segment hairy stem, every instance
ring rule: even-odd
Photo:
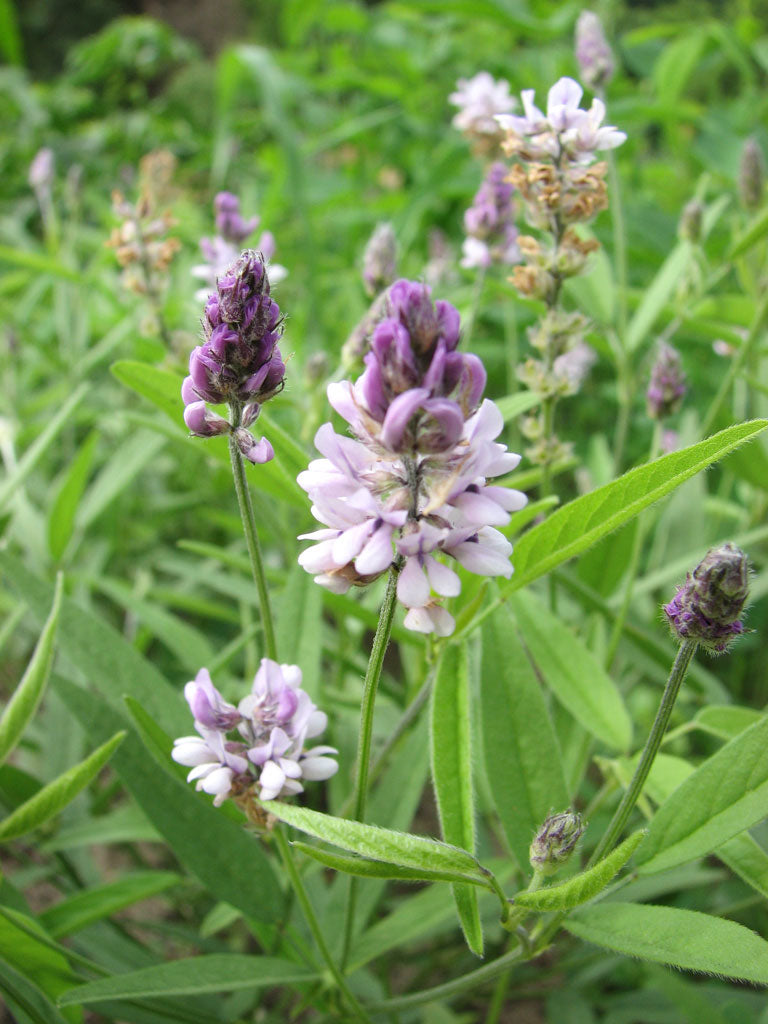
[[[266,579],[252,503],[246,479],[244,461],[233,433],[229,435],[229,448],[237,498],[253,575],[259,598],[266,656],[273,660],[277,659],[276,639]],[[240,410],[232,406],[233,424],[237,428],[240,418]]]

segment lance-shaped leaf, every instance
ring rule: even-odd
[[[665,870],[711,852],[731,838],[761,821],[768,812],[768,715],[737,736],[701,765],[665,801],[651,821],[647,837],[637,853],[637,861],[643,873]]]
[[[599,661],[577,637],[531,593],[515,595],[510,603],[521,630],[523,639],[536,665],[559,701],[587,731],[614,749],[627,750],[631,741],[631,721],[620,694]]]
[[[529,530],[517,541],[513,558],[515,572],[510,581],[502,586],[502,593],[508,593],[522,587],[587,549],[599,539],[627,522],[644,509],[669,493],[685,481],[754,437],[768,426],[768,420],[758,419],[732,426],[701,442],[659,458],[648,464],[634,468],[616,480],[574,500],[557,510],[543,522]]]
[[[565,928],[577,937],[622,954],[685,969],[768,985],[768,943],[754,932],[734,922],[694,911],[664,906],[632,904],[615,902],[599,904],[576,911],[565,923]]]
[[[0,765],[16,746],[28,724],[38,708],[49,679],[54,653],[54,646],[60,610],[63,585],[63,578],[60,573],[57,579],[52,608],[23,677],[7,705],[0,720]]]
[[[51,506],[48,518],[48,544],[52,557],[57,561],[62,557],[73,534],[78,506],[87,482],[99,437],[99,430],[92,430],[68,468],[65,477]]]
[[[55,938],[69,935],[128,906],[149,898],[181,882],[183,877],[173,872],[163,871],[143,871],[128,875],[121,879],[75,893],[43,912],[38,919],[49,934]]]
[[[422,868],[451,874],[454,881],[470,881],[488,875],[475,858],[464,850],[435,840],[331,816],[299,806],[285,804],[278,801],[269,801],[264,804],[265,810],[293,827],[328,843],[370,859],[383,861],[411,868]]]
[[[627,348],[632,351],[640,346],[657,320],[678,282],[689,266],[694,250],[690,241],[682,238],[669,253],[644,295],[628,327],[626,341]]]
[[[361,877],[384,879],[397,879],[409,881],[436,881],[455,882],[456,875],[452,872],[433,871],[421,868],[408,868],[382,861],[371,860],[358,856],[350,856],[339,854],[298,841],[293,841],[292,846],[304,854],[327,867],[337,871]],[[487,879],[479,877],[470,880],[468,884],[475,885],[492,891],[492,886]]]
[[[69,770],[52,782],[41,789],[37,794],[17,808],[0,825],[0,842],[6,842],[29,832],[54,816],[72,801],[96,776],[122,742],[126,735],[125,730],[117,733],[82,762]]]
[[[715,855],[746,883],[768,900],[768,854],[749,833],[743,833],[734,837],[722,846],[716,849]]]
[[[83,1004],[106,1000],[128,998],[133,999],[177,995],[188,995],[272,986],[292,985],[317,979],[317,974],[292,962],[272,957],[255,957],[236,954],[212,954],[178,960],[98,980],[69,990],[59,1000],[60,1005]]]
[[[441,657],[433,687],[431,703],[431,758],[433,782],[443,838],[472,852],[475,848],[474,802],[472,776],[469,662],[467,644],[448,646]],[[483,950],[483,936],[475,892],[466,885],[456,883],[453,888],[459,918],[468,946],[480,957]]]
[[[644,836],[644,831],[640,830],[629,837],[604,859],[589,869],[572,877],[561,884],[517,894],[514,899],[515,904],[539,911],[567,910],[589,901],[600,893],[630,858]]]
[[[528,853],[531,840],[539,826],[553,809],[561,810],[568,806],[569,800],[558,743],[542,691],[507,609],[499,608],[482,626],[482,675],[479,691],[483,753],[486,775],[495,806],[510,846],[522,870],[528,871]]]

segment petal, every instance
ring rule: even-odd
[[[369,575],[384,571],[391,563],[393,558],[392,529],[386,524],[382,524],[374,533],[355,561],[355,569],[362,575]]]
[[[330,757],[320,757],[310,756],[302,759],[301,764],[301,773],[304,779],[311,781],[324,781],[335,775],[338,770],[338,763]]]
[[[407,558],[397,582],[397,599],[408,608],[421,607],[429,600],[430,585],[417,557]]]
[[[426,557],[425,565],[430,585],[436,593],[446,597],[456,596],[460,593],[461,585],[459,577],[453,570],[439,562],[434,557]]]

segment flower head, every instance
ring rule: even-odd
[[[545,874],[552,874],[570,858],[585,829],[580,814],[570,811],[548,816],[537,833],[530,847],[530,861],[533,869]]]
[[[190,356],[189,373],[182,386],[182,397],[185,403],[185,422],[195,436],[206,437],[232,430],[243,455],[253,462],[266,462],[274,456],[271,447],[264,439],[257,443],[246,428],[257,418],[261,405],[282,390],[285,368],[278,344],[283,329],[280,309],[270,295],[270,285],[262,255],[247,249],[217,281],[217,293],[208,297],[203,318],[204,343],[194,349]],[[227,403],[238,412],[234,425],[207,409],[205,402],[214,404]]]
[[[514,190],[508,179],[508,169],[502,162],[496,162],[490,166],[483,182],[464,218],[464,224],[467,236],[464,243],[461,263],[463,267],[487,268],[494,264],[512,264],[518,261],[520,256],[516,241],[518,232],[514,222],[515,211],[512,197]]]
[[[747,600],[749,589],[749,565],[745,553],[730,542],[710,550],[677,591],[671,602],[664,606],[664,611],[674,635],[680,639],[695,639],[713,653],[723,653],[734,639],[745,631],[739,617]]]
[[[665,343],[660,348],[652,369],[648,388],[646,393],[647,407],[649,416],[655,419],[663,419],[675,413],[679,408],[686,393],[686,380],[679,353],[675,348]]]
[[[302,780],[323,780],[331,777],[339,767],[331,755],[338,753],[334,748],[326,746],[307,748],[306,741],[319,735],[327,725],[327,716],[318,709],[301,687],[302,675],[298,666],[281,665],[265,657],[261,663],[250,693],[235,706],[225,701],[214,686],[206,669],[201,670],[194,681],[187,684],[185,692],[199,736],[183,737],[175,741],[172,757],[176,762],[192,767],[187,780],[196,782],[196,788],[214,795],[214,805],[231,796],[246,804],[254,791],[262,801],[303,792]]]
[[[458,108],[452,122],[454,126],[465,134],[482,153],[494,152],[497,148],[501,133],[495,118],[497,114],[506,114],[514,109],[517,101],[510,93],[509,83],[504,79],[496,80],[486,71],[481,71],[471,78],[458,80],[456,91],[449,96],[450,103]]]
[[[503,418],[493,402],[482,400],[486,373],[478,357],[458,352],[459,315],[448,302],[433,303],[429,287],[405,280],[393,284],[387,295],[386,315],[374,330],[363,374],[356,382],[331,383],[327,393],[332,406],[350,425],[353,438],[337,436],[329,422],[319,428],[314,442],[324,458],[316,460],[297,479],[313,500],[312,512],[323,528],[303,537],[317,542],[301,554],[299,562],[321,584],[337,592],[370,583],[395,563],[402,567],[397,584],[397,597],[408,610],[405,623],[408,628],[448,635],[454,622],[439,600],[460,593],[459,577],[441,558],[453,559],[471,571],[484,575],[511,575],[511,544],[494,528],[507,522],[511,511],[522,507],[527,500],[521,492],[487,484],[488,479],[511,471],[520,459],[494,440],[502,430]]]

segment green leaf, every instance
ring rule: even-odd
[[[167,442],[165,438],[146,430],[139,430],[129,434],[95,478],[83,497],[76,514],[76,526],[80,529],[84,529],[96,520],[120,494],[130,486],[138,474],[155,459]]]
[[[664,870],[709,853],[737,834],[750,828],[765,817],[768,806],[768,715],[733,739],[707,760],[675,790],[659,809],[650,824],[648,835],[638,852],[637,859],[642,873]]]
[[[24,64],[23,42],[13,0],[0,0],[0,52],[7,63],[20,66]]]
[[[155,760],[164,770],[173,772],[180,778],[185,779],[188,772],[186,767],[178,764],[172,760],[171,755],[174,745],[173,741],[141,704],[131,697],[126,695],[124,699],[126,707],[145,746]]]
[[[129,792],[171,848],[182,865],[197,877],[215,898],[239,907],[243,913],[260,921],[273,921],[280,918],[284,909],[283,896],[271,863],[259,841],[223,813],[226,806],[216,809],[206,797],[198,795],[190,786],[160,771],[136,735],[131,732],[115,758],[113,765]],[[53,683],[65,703],[94,741],[108,732],[123,719],[96,695],[56,677]]]
[[[52,1001],[26,975],[21,973],[0,959],[0,991],[5,997],[8,1011],[13,1015],[11,1019],[17,1024],[67,1024],[67,1020],[58,1010]]]
[[[596,865],[558,885],[519,893],[514,898],[515,904],[539,911],[567,910],[589,901],[601,892],[630,858],[645,834],[644,830],[639,830],[629,837],[606,857]]]
[[[630,352],[634,351],[641,345],[648,335],[679,282],[688,269],[693,255],[693,248],[689,241],[681,239],[671,251],[660,268],[656,276],[644,294],[642,299],[629,324],[626,337],[626,346]]]
[[[517,541],[513,558],[515,573],[509,582],[501,585],[503,594],[519,589],[592,546],[598,540],[631,519],[645,508],[669,493],[685,481],[757,435],[768,426],[768,420],[762,419],[734,425],[697,444],[661,457],[648,464],[634,468],[616,480],[557,509],[548,519],[532,528]]]
[[[695,971],[768,985],[768,944],[754,932],[736,923],[697,912],[673,907],[612,902],[599,904],[576,911],[563,926],[574,935],[584,940],[625,955]]]
[[[73,533],[78,506],[87,482],[99,437],[98,432],[94,430],[87,437],[71,463],[50,509],[48,520],[48,540],[49,550],[54,561],[59,561],[62,557]]]
[[[423,868],[452,874],[455,881],[475,880],[485,874],[478,862],[466,851],[435,840],[331,816],[302,807],[270,801],[263,805],[267,811],[288,824],[328,843],[370,859],[393,863],[404,867]]]
[[[768,899],[768,855],[749,833],[742,833],[734,837],[714,851],[716,856],[747,884],[761,894],[764,898]]]
[[[184,702],[152,662],[146,659],[109,624],[93,612],[87,612],[69,598],[63,597],[58,636],[58,648],[105,697],[124,718],[123,695],[129,692],[153,716],[164,730],[172,735],[181,735],[189,730],[189,713]],[[0,552],[0,569],[12,587],[27,603],[33,615],[42,616],[42,610],[51,606],[54,588],[29,572],[22,561],[4,552]]]
[[[149,401],[163,412],[178,426],[183,423],[183,404],[180,391],[183,380],[181,375],[139,361],[129,360],[121,360],[111,365],[110,371],[116,379]]]
[[[90,386],[82,384],[66,399],[54,416],[49,419],[45,427],[37,438],[27,449],[13,468],[6,476],[0,488],[0,510],[2,510],[17,489],[24,481],[67,423],[71,422],[72,413],[88,392]]]
[[[501,412],[505,423],[509,422],[530,409],[541,403],[541,396],[533,391],[522,390],[514,394],[505,396],[494,401]]]
[[[440,659],[432,691],[431,706],[431,760],[433,781],[443,839],[474,853],[475,845],[474,801],[472,774],[469,661],[467,645],[447,645]],[[479,957],[483,951],[483,937],[475,893],[463,884],[456,884],[453,889],[461,926],[470,949]]]
[[[106,814],[88,818],[58,830],[55,836],[40,844],[40,849],[46,852],[54,852],[78,848],[84,846],[118,843],[161,842],[161,836],[137,807],[131,803],[127,803]]]
[[[34,716],[41,701],[49,678],[54,655],[54,647],[63,591],[63,578],[60,573],[57,577],[52,608],[23,677],[4,710],[0,723],[0,765],[16,746],[28,724]]]
[[[122,742],[126,735],[125,731],[120,731],[87,758],[44,787],[35,795],[15,810],[0,823],[0,842],[7,842],[29,832],[54,816],[75,798],[96,776]]]
[[[630,746],[632,731],[631,722],[620,694],[598,660],[580,640],[529,591],[522,595],[514,595],[509,601],[519,626],[523,640],[534,662],[559,701],[585,729],[613,749],[625,750]]]
[[[744,254],[768,234],[768,207],[758,212],[733,243],[729,255],[729,259],[734,259]]]
[[[483,754],[487,779],[498,815],[511,848],[522,870],[527,872],[529,844],[538,827],[553,809],[564,810],[569,801],[558,743],[541,688],[507,611],[502,607],[485,621],[482,633],[482,675],[479,692]]]
[[[763,713],[754,709],[733,705],[710,705],[699,710],[694,717],[693,722],[701,729],[725,740],[730,740],[758,721],[763,717]]]
[[[143,871],[127,875],[117,881],[94,887],[72,895],[40,914],[39,922],[54,939],[69,935],[128,906],[149,898],[181,882],[181,876],[173,872],[163,871]]]
[[[95,981],[69,990],[59,1000],[60,1005],[79,1004],[122,998],[139,999],[162,996],[185,995],[299,984],[317,979],[318,974],[292,962],[272,957],[257,957],[234,954],[212,954],[182,959]]]
[[[287,576],[286,584],[279,601],[276,628],[278,651],[289,652],[291,660],[302,667],[302,686],[316,702],[320,702],[320,694],[323,626],[322,622],[323,590],[301,566],[295,565]]]
[[[14,995],[30,1014],[30,1019],[44,1021],[55,1020],[61,1022],[63,1018],[57,1013],[52,1017],[46,1000],[54,1001],[77,980],[62,951],[58,950],[36,920],[27,914],[3,907],[0,916],[0,988]],[[7,969],[21,971],[28,982],[33,983],[40,996],[36,996],[31,986],[26,994],[27,998],[21,996],[25,986],[4,973]],[[73,1015],[71,1009],[63,1015],[72,1022],[82,1020],[82,1014]],[[30,1012],[34,1006],[36,1012]],[[6,989],[6,984],[13,987]]]
[[[302,853],[333,870],[360,877],[386,879],[397,879],[409,881],[438,881],[451,882],[455,881],[455,873],[403,867],[396,864],[372,860],[357,856],[348,856],[331,852],[300,841],[294,841],[291,845]],[[492,890],[492,885],[485,879],[479,877],[468,883]]]

